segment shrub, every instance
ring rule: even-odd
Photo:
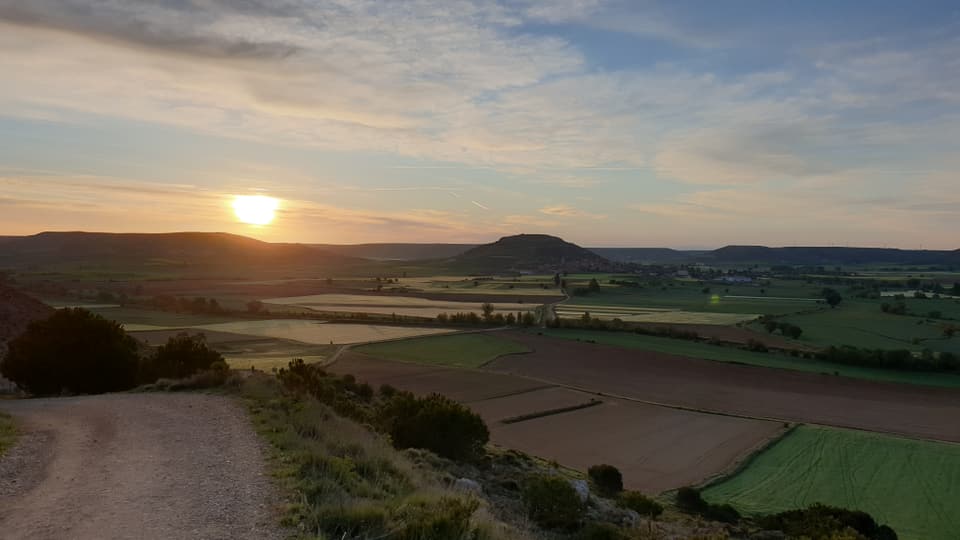
[[[806,537],[815,538],[828,537],[851,529],[863,537],[872,540],[896,540],[897,535],[890,527],[883,525],[878,525],[874,518],[865,512],[818,504],[815,504],[805,509],[788,511],[764,517],[759,520],[759,524],[764,528],[783,531],[788,537]]]
[[[436,501],[424,500],[414,500],[403,505],[399,508],[394,516],[395,520],[403,524],[402,528],[394,534],[390,535],[390,539],[401,540],[466,540],[473,537],[473,528],[470,522],[472,516],[479,506],[479,502],[474,499],[463,499],[452,497],[442,497]]]
[[[620,495],[618,502],[619,506],[632,510],[643,516],[654,518],[658,517],[664,510],[662,505],[650,498],[637,491],[626,491]]]
[[[699,491],[691,487],[681,487],[676,494],[676,503],[679,509],[692,513],[701,513],[705,511],[708,505],[703,499]]]
[[[615,496],[623,490],[623,485],[622,474],[616,467],[605,464],[591,466],[588,470],[588,476],[593,483],[597,490],[602,496],[609,497]]]
[[[585,509],[575,489],[566,479],[553,476],[536,476],[527,480],[522,492],[523,502],[529,518],[544,528],[553,528],[572,529],[578,526]]]
[[[331,506],[320,507],[316,515],[311,517],[310,524],[314,530],[321,530],[334,538],[370,538],[379,537],[385,534],[388,528],[388,516],[386,511],[383,507],[372,504],[363,504],[359,505],[341,507]]]
[[[35,395],[53,395],[65,393],[100,393],[130,389],[136,385],[139,360],[136,341],[125,332],[121,325],[85,310],[77,308],[58,310],[48,319],[31,323],[25,333],[11,341],[5,358],[0,366],[0,374],[14,382],[23,389]]]
[[[442,395],[433,394],[425,398],[419,398],[408,392],[399,392],[380,407],[377,414],[378,420],[386,433],[391,436],[394,446],[400,449],[411,448],[421,448],[433,451],[439,455],[453,460],[473,459],[482,455],[489,438],[488,428],[480,417],[468,408]]]
[[[690,487],[684,487],[679,489],[676,495],[677,507],[686,512],[700,515],[708,519],[728,523],[737,523],[741,518],[739,512],[734,508],[727,504],[720,505],[710,504],[702,498],[701,493],[697,489]]]
[[[706,509],[703,513],[704,517],[711,520],[734,524],[740,521],[741,517],[739,512],[729,504],[716,505],[712,504],[708,504]]]
[[[215,365],[226,366],[220,353],[208,347],[204,334],[191,335],[184,333],[180,333],[168,339],[167,343],[159,348],[153,358],[148,361],[146,371],[150,373],[146,380],[154,379],[157,377],[179,379],[187,377],[199,372],[209,370]]]

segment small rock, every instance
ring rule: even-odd
[[[480,484],[473,480],[466,478],[460,478],[453,482],[453,490],[477,495],[481,495],[483,490]]]
[[[579,480],[571,480],[570,483],[577,493],[582,503],[586,503],[588,500],[590,495],[589,486],[586,480]]]

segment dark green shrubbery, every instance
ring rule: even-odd
[[[473,459],[483,454],[485,444],[489,441],[489,431],[482,419],[468,408],[442,395],[434,394],[424,398],[419,398],[407,392],[398,392],[378,409],[378,421],[386,433],[390,435],[396,448],[422,448],[430,450],[441,456],[456,460]]]
[[[226,371],[227,367],[222,354],[208,347],[204,334],[191,335],[184,333],[179,333],[158,349],[153,357],[145,361],[141,369],[141,377],[145,383],[160,378],[179,379],[187,377],[200,372],[213,369]]]
[[[327,373],[320,367],[306,364],[298,359],[279,371],[278,377],[288,389],[310,394],[339,414],[356,421],[374,426],[390,436],[396,449],[423,448],[447,458],[457,460],[469,460],[481,456],[489,439],[489,431],[481,418],[467,407],[438,394],[420,398],[408,392],[397,391],[391,387],[383,387],[377,395],[368,384],[358,383],[352,375],[346,375],[341,377]]]
[[[522,495],[528,517],[544,528],[573,529],[579,526],[585,509],[575,489],[566,479],[554,476],[536,476],[528,479],[523,488]]]
[[[683,487],[678,490],[676,494],[676,502],[679,509],[685,512],[700,515],[708,519],[728,523],[737,523],[741,518],[739,512],[731,506],[727,504],[719,505],[711,504],[704,500],[697,489],[690,487]]]
[[[121,325],[80,308],[58,310],[48,319],[31,323],[25,333],[10,342],[8,351],[0,367],[0,374],[14,382],[27,392],[37,395],[55,395],[65,393],[100,393],[130,389],[137,384],[139,365],[138,347],[136,341],[125,333]]]
[[[591,466],[588,470],[588,476],[599,494],[606,497],[613,497],[620,493],[623,489],[623,481],[621,472],[616,467],[605,464]]]
[[[618,504],[622,507],[632,510],[643,516],[654,518],[658,517],[664,510],[662,505],[650,498],[637,491],[626,491],[621,494],[618,500]]]
[[[805,509],[788,511],[764,517],[759,520],[759,524],[766,529],[780,530],[790,537],[828,538],[837,533],[853,531],[866,540],[897,540],[897,535],[894,530],[885,525],[879,525],[872,516],[864,512],[817,504]]]

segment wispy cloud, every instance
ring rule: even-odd
[[[539,212],[546,215],[551,216],[567,218],[584,218],[597,220],[606,218],[606,215],[590,213],[565,204],[562,204],[545,207],[540,209]]]

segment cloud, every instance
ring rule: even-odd
[[[584,218],[596,220],[606,219],[607,215],[589,213],[565,204],[560,204],[541,208],[539,212],[546,215],[567,218]]]

